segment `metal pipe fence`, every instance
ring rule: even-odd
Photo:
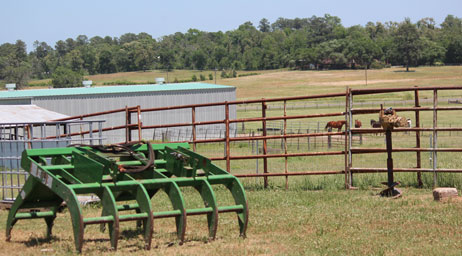
[[[391,106],[398,112],[414,112],[414,126],[406,128],[395,128],[392,133],[397,136],[406,132],[408,138],[415,138],[415,147],[393,148],[393,153],[414,152],[416,156],[415,168],[395,168],[399,172],[417,172],[419,183],[421,183],[420,173],[432,171],[435,177],[434,181],[436,185],[437,172],[462,172],[462,169],[438,169],[437,157],[439,152],[462,152],[462,148],[440,148],[438,142],[441,132],[459,133],[462,129],[456,125],[442,128],[438,122],[437,113],[444,111],[461,111],[462,107],[456,106],[438,106],[438,92],[450,90],[461,92],[462,87],[458,86],[450,87],[421,87],[370,89],[348,89],[343,93],[315,95],[293,97],[220,102],[205,104],[197,104],[158,108],[143,109],[138,106],[111,111],[111,113],[120,112],[126,112],[126,123],[109,129],[126,129],[126,142],[137,140],[147,139],[167,141],[186,141],[191,143],[194,151],[199,144],[224,143],[223,156],[211,156],[212,161],[226,161],[226,171],[231,172],[231,161],[247,159],[263,160],[263,173],[240,173],[235,175],[239,177],[262,177],[267,187],[269,177],[278,176],[286,177],[286,184],[289,176],[306,175],[343,174],[345,178],[345,187],[353,186],[353,174],[371,172],[376,173],[385,172],[386,168],[373,167],[369,168],[356,166],[353,162],[353,155],[377,153],[385,152],[385,148],[360,148],[356,142],[361,135],[370,136],[383,133],[383,129],[377,128],[354,128],[354,120],[360,116],[373,114],[378,115],[380,108],[367,106],[365,109],[362,104],[358,104],[353,100],[359,95],[368,97],[375,94],[385,94],[414,93],[414,99],[407,101],[399,106]],[[332,155],[344,156],[343,170],[304,170],[290,171],[287,167],[288,158],[295,157],[334,156]],[[302,101],[321,100],[342,102],[345,111],[337,112],[302,114],[288,114],[290,103],[298,104]],[[190,121],[172,124],[151,124],[141,122],[143,113],[166,111],[174,109],[189,109],[191,116]],[[288,150],[295,140],[307,141],[310,146],[310,140],[326,141],[335,137],[337,143],[332,150],[321,150],[313,152],[309,146],[297,147],[303,151],[292,153]],[[201,108],[210,106],[221,106],[224,112],[224,118],[220,120],[197,121],[196,111]],[[255,141],[261,143],[261,151],[243,155],[231,153],[231,144],[236,143],[246,143],[251,144]],[[238,110],[252,103],[258,106],[255,117],[237,118],[230,118],[230,108],[235,106]],[[334,119],[345,121],[344,131],[324,131],[322,123]],[[267,159],[282,158],[285,163],[284,172],[270,172]],[[432,168],[422,168],[421,152],[430,152],[432,156]],[[248,123],[258,124],[259,128],[250,133],[239,131],[238,127]],[[294,121],[300,123],[317,123],[317,127],[293,130]],[[431,136],[433,143],[431,147],[422,147],[421,138],[425,132]],[[421,113],[430,113],[433,117],[428,127],[424,127]],[[270,106],[276,104],[282,105],[283,114],[273,113]],[[432,100],[424,99],[418,93],[423,91],[428,91],[433,94]],[[151,130],[153,135],[148,138],[143,138],[142,131]],[[220,129],[200,129],[211,124],[220,126]],[[278,145],[279,151],[275,153],[271,151],[271,145]],[[108,112],[102,112],[90,115],[100,117]],[[425,102],[431,106],[421,106],[422,102]],[[131,117],[136,115],[136,121]],[[174,130],[180,128],[184,130]]]

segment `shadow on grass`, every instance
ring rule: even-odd
[[[22,243],[26,245],[28,247],[32,247],[39,246],[44,244],[48,244],[61,241],[62,240],[54,236],[50,237],[52,238],[40,237],[42,238],[36,237],[32,237],[28,239],[30,240],[24,241],[18,241],[18,243]]]
[[[120,238],[127,239],[136,238],[141,235],[143,235],[143,229],[139,228],[134,229],[124,230],[120,233]]]
[[[396,70],[392,72],[399,73],[413,73],[417,71],[415,70],[410,70],[408,71],[404,70]]]

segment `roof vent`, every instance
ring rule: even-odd
[[[90,80],[86,80],[88,81],[83,81],[82,83],[85,88],[90,88],[92,84],[92,81]]]
[[[161,78],[157,78],[155,79],[156,83],[157,84],[164,84],[165,80],[163,77],[159,77]]]
[[[16,88],[16,84],[14,83],[9,83],[11,84],[7,84],[6,83],[5,88],[9,90],[7,91],[14,91]]]

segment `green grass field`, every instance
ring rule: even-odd
[[[456,199],[445,202],[434,202],[431,194],[433,174],[423,174],[424,188],[417,188],[416,173],[397,173],[394,178],[402,183],[403,197],[395,200],[377,197],[381,187],[380,182],[386,181],[386,174],[359,174],[354,176],[355,191],[344,191],[344,176],[298,176],[289,178],[289,190],[284,189],[285,177],[271,178],[269,189],[263,189],[263,179],[252,178],[242,179],[249,200],[250,220],[246,239],[239,238],[236,218],[231,214],[220,214],[217,241],[207,241],[206,220],[205,216],[189,217],[185,244],[179,245],[175,235],[174,221],[169,219],[156,220],[152,251],[144,251],[141,233],[135,229],[134,223],[123,223],[118,252],[111,251],[108,235],[100,233],[97,226],[89,226],[85,231],[84,255],[120,255],[127,254],[152,255],[373,255],[460,255],[462,248],[462,200]],[[237,99],[266,98],[344,92],[346,87],[355,88],[371,88],[462,85],[462,67],[421,67],[407,73],[398,68],[368,71],[368,86],[364,81],[364,70],[332,71],[258,71],[259,75],[228,79],[219,79],[216,83],[237,86]],[[0,254],[19,255],[34,255],[38,254],[69,255],[75,254],[69,213],[65,211],[58,216],[52,241],[44,240],[46,226],[43,220],[19,221],[13,231],[12,242],[5,242],[4,232],[0,232]],[[344,156],[289,157],[289,171],[330,170],[343,170]],[[88,77],[98,84],[117,80],[140,81],[153,81],[157,71],[105,75]],[[413,100],[413,95],[409,93],[394,93],[369,97],[355,97],[355,102],[378,102],[384,100],[395,100],[399,106],[413,106],[403,100]],[[386,154],[367,154],[353,157],[353,167],[386,167]],[[326,151],[325,141],[320,138],[307,149],[308,142],[305,138],[300,140],[294,139],[289,141],[289,152]],[[462,168],[462,158],[459,153],[438,153],[438,168]],[[440,132],[438,140],[439,147],[459,147],[462,143],[462,132]],[[462,127],[462,121],[458,112],[440,112],[438,116],[438,125],[442,127]],[[339,106],[324,106],[319,108],[301,108],[289,109],[288,115],[336,112],[345,111]],[[231,162],[232,173],[253,173],[257,171],[257,160]],[[462,188],[462,174],[439,174],[438,185]],[[393,155],[396,167],[415,167],[416,159],[415,153],[400,153]],[[415,135],[399,133],[393,136],[394,147],[415,147]],[[210,145],[198,145],[198,152],[211,157],[223,155],[223,143]],[[288,121],[289,127],[315,127],[319,121],[321,131],[328,118]],[[354,147],[384,147],[384,136],[367,135],[363,137],[363,144]],[[231,143],[232,154],[241,155],[252,154],[252,144],[247,142]],[[284,172],[284,159],[269,159],[269,172]],[[260,116],[261,110],[249,108],[245,110],[237,109],[238,118]],[[462,97],[462,91],[440,92],[441,106],[450,106],[442,99]],[[231,199],[225,189],[217,188],[218,204],[225,204]],[[426,127],[430,127],[432,122],[432,112],[421,112],[421,123]],[[154,207],[162,208],[169,204],[167,197],[163,195],[153,200]],[[85,216],[98,216],[102,210],[96,206],[84,207]],[[186,192],[188,203],[193,206],[202,204],[200,198],[193,193]],[[430,167],[430,153],[426,152],[422,154],[422,167]],[[375,115],[356,116],[367,128],[370,118],[378,119]],[[281,151],[281,140],[268,141],[269,148]],[[430,133],[423,133],[422,138],[422,147],[429,147]],[[6,221],[7,211],[0,211],[0,226],[4,229]],[[267,116],[283,116],[282,109],[270,109]],[[245,129],[254,130],[262,126],[260,122],[246,124]],[[329,149],[333,151],[344,150],[340,142]],[[398,114],[415,119],[412,111]],[[294,102],[294,104],[324,103],[323,101]],[[422,99],[431,99],[431,93],[421,93]],[[262,172],[263,160],[258,160],[258,172]],[[194,71],[177,71],[187,77]],[[216,161],[217,165],[224,167],[224,161]]]

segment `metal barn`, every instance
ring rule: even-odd
[[[232,101],[236,100],[236,87],[202,83],[182,83],[176,84],[134,85],[72,88],[5,91],[0,92],[0,105],[18,105],[33,104],[43,108],[70,116],[74,116],[129,107],[139,106],[143,108],[152,108],[182,105]],[[192,121],[190,111],[179,109],[152,113],[143,113],[141,122],[152,124],[168,124]],[[223,106],[212,106],[198,109],[196,113],[196,121],[207,121],[224,119],[225,112]],[[104,127],[110,127],[124,124],[126,117],[122,114],[107,115]],[[205,133],[212,136],[225,128],[218,125],[206,125],[198,128],[198,137]],[[120,142],[125,139],[124,131],[118,130],[106,133],[106,143]],[[164,131],[155,131],[145,130],[141,136],[145,139],[158,139]],[[185,127],[168,131],[174,136],[189,136],[190,127]],[[236,118],[236,109],[234,105],[230,109],[230,118]]]

